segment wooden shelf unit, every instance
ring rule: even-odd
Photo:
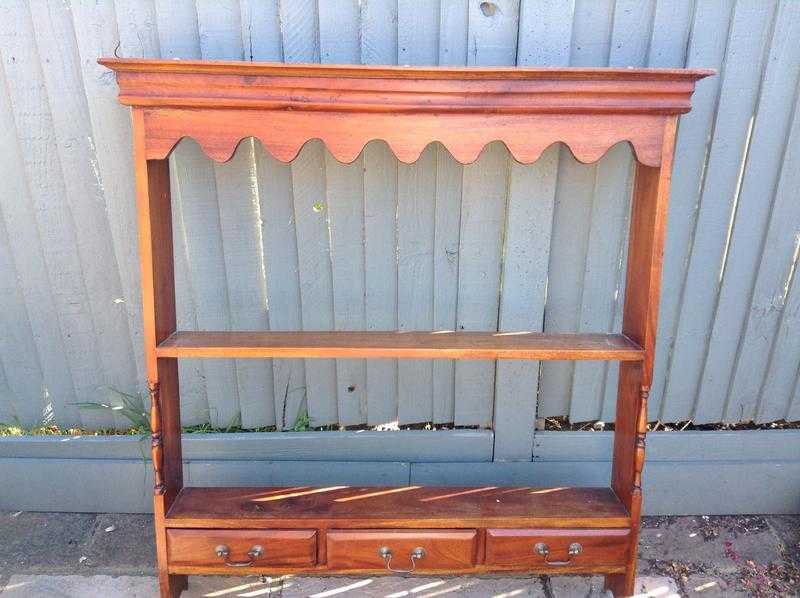
[[[548,334],[524,332],[370,332],[337,331],[333,332],[176,332],[159,344],[156,350],[157,357],[184,358],[367,358],[454,359],[583,360],[641,361],[645,357],[642,348],[622,334]]]
[[[502,571],[605,574],[607,587],[620,597],[633,594],[642,499],[641,477],[644,460],[648,394],[652,376],[668,197],[678,115],[688,111],[696,80],[712,75],[712,70],[644,69],[421,68],[262,64],[233,62],[100,59],[117,73],[121,102],[132,107],[141,266],[145,353],[151,408],[154,508],[161,597],[177,597],[186,586],[187,574],[378,573],[402,570],[429,573],[458,573]],[[502,140],[518,162],[533,163],[551,143],[564,142],[580,162],[594,162],[619,141],[630,142],[636,161],[622,334],[545,334],[529,332],[195,332],[177,331],[168,155],[183,137],[193,137],[213,160],[227,161],[242,138],[255,136],[278,160],[291,161],[308,139],[320,138],[338,161],[352,162],[370,139],[384,139],[401,162],[414,162],[428,143],[439,141],[462,163],[474,161],[488,142]],[[616,360],[621,362],[610,488],[460,488],[406,487],[190,488],[183,485],[177,359],[190,357],[531,359]]]

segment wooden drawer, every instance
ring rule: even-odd
[[[329,569],[348,570],[387,570],[387,563],[393,570],[404,571],[428,571],[472,568],[475,564],[477,541],[477,532],[473,530],[332,530],[327,533],[327,564]],[[412,560],[411,553],[420,548],[424,550],[424,556]],[[381,555],[381,549],[389,549],[390,554]]]
[[[192,529],[167,529],[168,556],[171,567],[219,567],[226,570],[232,567],[253,568],[274,566],[307,567],[316,564],[317,538],[317,530],[214,530]],[[217,554],[223,549],[219,547],[225,547],[227,554]]]
[[[626,561],[630,534],[628,529],[488,529],[486,533],[486,565],[493,566],[557,568],[562,567],[582,567],[624,565]],[[570,547],[574,545],[574,554],[570,555]]]

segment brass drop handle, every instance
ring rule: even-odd
[[[254,545],[247,554],[250,558],[246,561],[233,561],[229,560],[230,550],[228,546],[224,545],[218,545],[215,549],[216,556],[223,558],[226,565],[230,567],[247,567],[252,566],[256,558],[261,557],[264,553],[264,548],[260,545]]]
[[[582,551],[582,547],[580,543],[573,543],[568,546],[568,554],[570,558],[564,561],[553,561],[549,560],[550,550],[547,544],[540,542],[534,545],[534,551],[538,554],[545,557],[544,559],[546,564],[553,566],[564,566],[570,564],[572,561],[572,557],[579,555]]]
[[[392,568],[391,564],[393,553],[391,549],[387,546],[379,548],[378,553],[384,560],[387,570],[396,573],[414,573],[416,566],[416,562],[426,556],[425,548],[419,547],[414,548],[410,555],[411,568],[406,570]]]

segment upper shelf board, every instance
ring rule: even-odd
[[[321,138],[335,158],[346,163],[356,159],[367,142],[377,138],[386,141],[400,161],[413,163],[428,144],[439,140],[461,164],[475,161],[486,143],[502,140],[518,162],[533,163],[551,143],[564,142],[580,162],[594,162],[616,143],[630,141],[639,162],[659,167],[666,120],[689,111],[696,81],[715,72],[707,69],[459,68],[345,66],[208,61],[100,58],[99,62],[117,73],[120,102],[142,111],[147,159],[164,159],[182,137],[193,137],[217,162],[229,160],[241,138],[256,137],[280,161],[291,161],[309,139]]]

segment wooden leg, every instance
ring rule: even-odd
[[[629,597],[634,596],[634,591],[636,571],[635,566],[628,568],[624,574],[613,574],[605,576],[605,589],[612,592],[614,598]]]
[[[187,589],[188,585],[188,577],[184,575],[170,575],[165,572],[159,572],[159,586],[161,598],[178,598],[183,591]]]
[[[616,597],[633,595],[635,582],[642,501],[641,479],[645,453],[645,437],[647,422],[647,389],[643,384],[643,368],[641,363],[632,362],[621,364],[620,369],[616,424],[614,435],[614,450],[611,487],[630,513],[631,531],[626,573],[606,576],[606,589],[611,590]]]

